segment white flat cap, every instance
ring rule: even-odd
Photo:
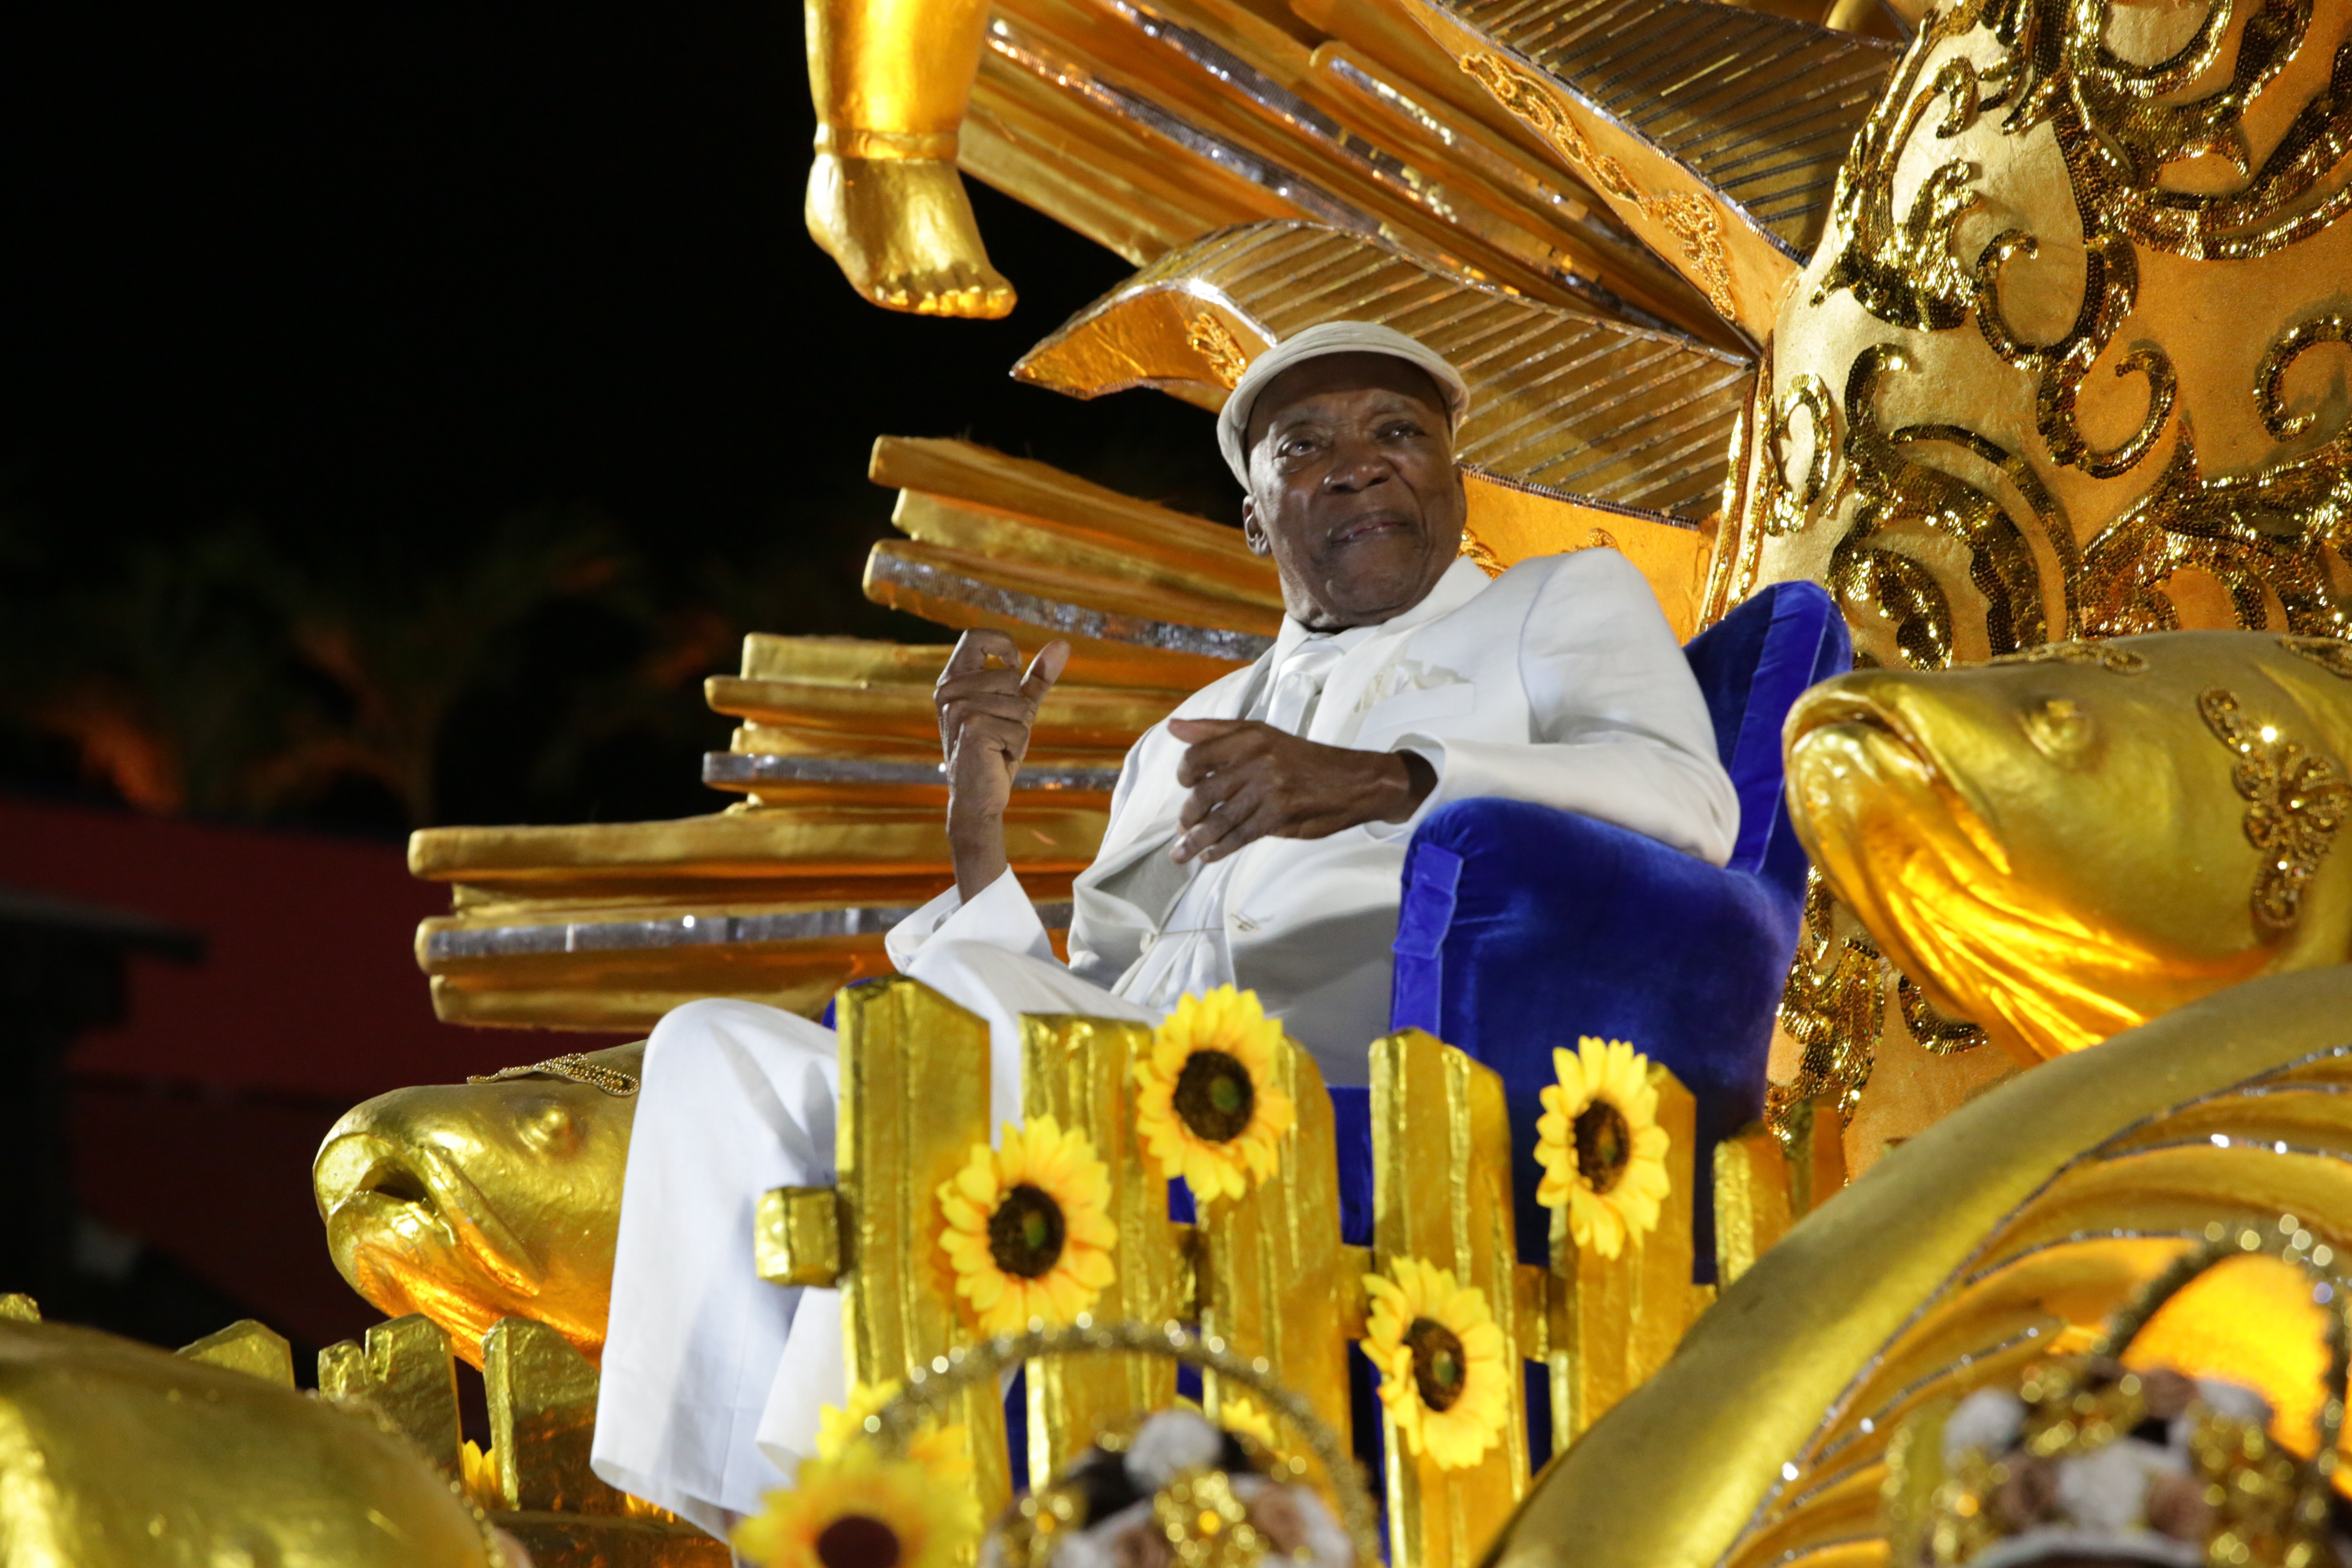
[[[1458,428],[1469,410],[1469,392],[1464,377],[1448,361],[1416,340],[1388,327],[1372,322],[1340,321],[1321,323],[1297,333],[1258,356],[1245,370],[1229,395],[1219,416],[1217,430],[1220,451],[1244,489],[1248,483],[1247,428],[1254,405],[1262,391],[1282,372],[1316,358],[1342,353],[1376,353],[1402,360],[1427,373],[1447,398],[1451,428]]]

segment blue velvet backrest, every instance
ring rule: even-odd
[[[1685,654],[1711,713],[1720,761],[1731,776],[1740,808],[1739,834],[1727,869],[1761,876],[1790,898],[1801,900],[1808,863],[1785,806],[1780,730],[1798,695],[1814,683],[1852,668],[1852,643],[1846,625],[1828,592],[1811,582],[1789,582],[1765,587],[1686,646]]]

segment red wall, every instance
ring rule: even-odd
[[[409,879],[399,846],[211,825],[0,798],[0,884],[147,915],[202,933],[207,954],[194,967],[134,958],[126,1024],[84,1037],[72,1057],[77,1176],[85,1209],[172,1257],[291,1336],[319,1345],[353,1333],[380,1318],[331,1269],[309,1185],[309,1163],[324,1131],[349,1105],[393,1088],[459,1078],[600,1042],[589,1037],[461,1028],[437,1023],[412,950],[417,921],[446,909],[446,890]]]

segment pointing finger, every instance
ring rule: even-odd
[[[1039,702],[1057,681],[1066,668],[1072,652],[1072,646],[1064,639],[1055,639],[1045,646],[1031,664],[1022,685],[1022,692],[1033,702]]]

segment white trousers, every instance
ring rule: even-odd
[[[798,1016],[751,1002],[711,998],[676,1008],[657,1023],[646,1054],[626,1168],[592,1464],[600,1478],[723,1537],[813,1451],[820,1406],[842,1405],[846,1393],[838,1292],[769,1285],[752,1273],[753,1216],[760,1194],[781,1185],[823,1185],[835,1181],[837,1056],[834,1032]],[[907,972],[989,1022],[992,1042],[992,1130],[1021,1118],[1019,1016],[1064,1012],[1157,1024],[1160,1016],[1075,977],[1062,964],[974,942],[931,942],[923,947]]]

